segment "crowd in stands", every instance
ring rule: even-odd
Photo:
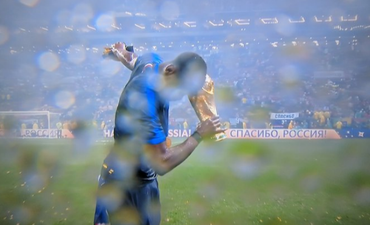
[[[314,45],[282,46],[274,47],[270,45],[230,46],[219,50],[215,49],[197,48],[197,52],[203,55],[208,65],[208,72],[215,82],[216,92],[215,97],[218,111],[226,127],[241,128],[286,128],[290,129],[309,128],[370,128],[370,99],[369,64],[368,53],[363,51],[360,45],[338,44],[334,42],[328,45],[318,46]],[[129,76],[129,71],[122,68],[119,72],[112,75],[105,75],[101,65],[90,60],[77,65],[70,63],[62,62],[55,76],[59,76],[61,82],[53,82],[46,77],[52,75],[35,71],[30,73],[27,65],[11,73],[17,73],[17,82],[6,82],[1,84],[0,103],[1,111],[49,111],[60,114],[60,121],[53,122],[52,127],[61,122],[65,128],[73,127],[72,120],[79,119],[91,122],[92,126],[98,129],[112,129],[114,125],[114,115],[119,96]],[[198,120],[187,98],[172,103],[170,114],[170,128],[193,129],[197,124]],[[68,107],[62,107],[55,103],[55,95],[63,91],[72,93]],[[299,117],[292,120],[271,120],[268,113],[299,113]]]

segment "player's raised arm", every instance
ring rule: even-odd
[[[111,59],[117,61],[121,62],[124,65],[130,70],[133,70],[134,67],[138,56],[134,51],[132,46],[126,46],[126,44],[121,42],[117,42],[110,47],[105,49],[104,54],[103,52],[103,57]]]
[[[145,152],[147,156],[150,160],[152,167],[158,175],[163,175],[170,171],[182,163],[195,150],[198,145],[204,138],[208,138],[212,136],[217,133],[225,131],[221,127],[221,123],[219,117],[214,117],[205,121],[201,122],[196,131],[188,138],[182,143],[178,145],[172,147],[168,147],[165,141],[159,144],[153,145],[145,145]]]

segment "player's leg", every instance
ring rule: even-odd
[[[111,225],[159,225],[161,218],[160,213],[160,209],[159,192],[157,179],[152,181],[147,182],[125,191],[125,197],[121,206],[119,209],[111,212],[109,212],[109,216]]]
[[[136,207],[137,207],[140,214],[141,221],[141,225],[159,225],[160,223],[161,218],[160,209],[160,197],[157,179],[156,179],[139,188],[136,192],[136,197],[135,201]]]
[[[117,166],[115,161],[109,158],[104,161],[101,171],[100,185],[98,191],[98,195],[97,206],[95,216],[95,225],[100,223],[106,225],[142,225],[139,211],[136,205],[137,196],[136,194],[138,186],[135,185],[136,182],[129,176],[125,176],[126,172]]]
[[[94,219],[94,225],[141,225],[141,222],[139,212],[133,203],[132,198],[130,194],[131,191],[126,191],[122,186],[122,182],[114,180],[99,178],[104,181],[99,187],[96,207]]]
[[[157,179],[155,179],[150,185],[150,190],[151,196],[150,194],[150,199],[148,207],[148,220],[150,223],[148,224],[155,225],[159,225],[161,221],[161,215],[160,208],[161,210],[160,201],[160,193]]]
[[[108,225],[109,223],[109,218],[107,210],[105,205],[104,204],[102,197],[98,193],[98,196],[96,202],[96,207],[94,217],[94,225]],[[100,176],[99,175],[98,181],[99,185],[98,190],[99,193],[101,190],[101,188],[104,184],[104,179]]]

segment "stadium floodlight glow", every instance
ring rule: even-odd
[[[358,15],[356,15],[352,17],[351,18],[348,14],[348,16],[341,16],[341,22],[354,22],[358,20]]]
[[[300,18],[298,19],[293,19],[289,18],[289,22],[292,23],[304,23],[305,21],[304,17],[300,16]]]
[[[95,30],[97,29],[89,25],[87,25],[87,28],[93,30],[97,31]]]
[[[233,26],[233,20],[227,20],[229,21],[225,22],[231,26]]]
[[[174,24],[177,28],[178,27],[181,25],[177,22],[174,22]]]
[[[184,22],[184,25],[188,26],[186,27],[191,27],[192,28],[196,27],[196,22],[194,21],[188,21]]]
[[[140,29],[145,29],[145,26],[144,25],[140,25],[135,23],[135,26]]]
[[[237,25],[241,26],[250,25],[250,19],[236,19],[234,20]]]
[[[129,17],[133,15],[131,12],[126,11],[124,12],[114,12],[114,16],[117,17]]]
[[[314,16],[315,21],[318,22],[332,22],[332,16],[330,16],[326,18],[325,19],[323,15],[320,20],[317,16]]]
[[[352,30],[364,28],[364,26],[363,25],[359,25],[357,26],[351,27],[350,30]]]
[[[171,28],[171,25],[166,25],[163,23],[158,23],[158,25],[164,28]]]
[[[218,26],[223,26],[224,24],[224,20],[221,20],[219,23],[210,21],[208,21],[209,23],[210,24],[215,27]]]
[[[278,19],[275,17],[273,18],[262,18],[260,19],[263,24],[277,24],[278,23]]]
[[[333,29],[338,30],[342,30],[342,27],[339,25],[333,27],[335,28]]]
[[[135,16],[139,16],[144,17],[147,15],[143,13],[135,13]]]
[[[323,22],[323,20],[318,19],[317,16],[314,16],[316,22]]]
[[[117,30],[118,30],[122,29],[114,24],[112,24],[111,27]]]

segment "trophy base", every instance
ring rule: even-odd
[[[115,59],[117,58],[112,51],[112,49],[110,48],[105,48],[105,49],[102,56],[104,59],[110,58],[111,59]]]
[[[166,137],[166,142],[165,140],[166,144],[166,147],[169,148],[172,146],[172,140],[170,138]]]
[[[217,142],[224,140],[227,138],[226,134],[222,132],[223,133],[220,133],[216,134],[213,138],[212,136],[212,140],[216,141]]]

